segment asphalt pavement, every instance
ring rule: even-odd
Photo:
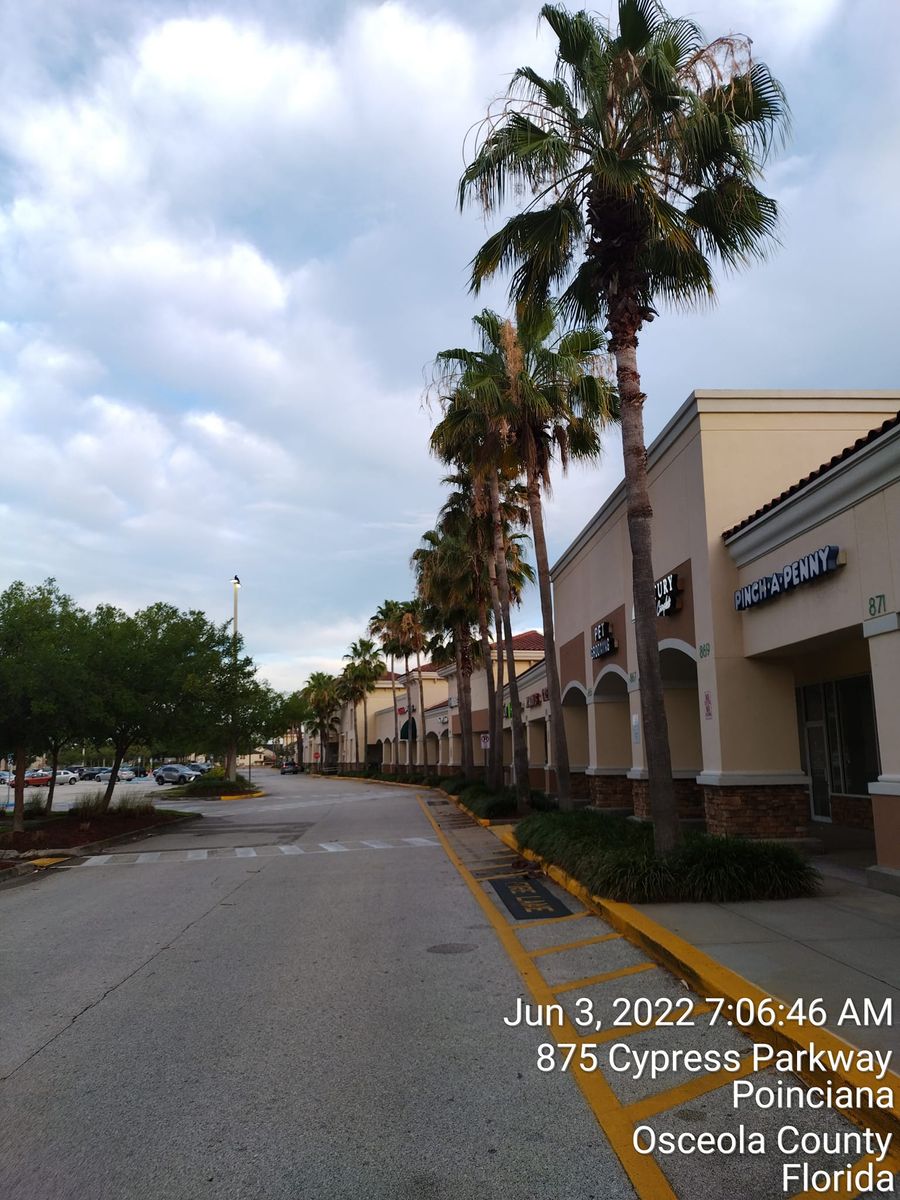
[[[538,1072],[535,1058],[545,1030],[503,1024],[527,991],[479,902],[447,854],[414,791],[265,773],[265,798],[178,806],[203,811],[204,820],[43,874],[36,882],[0,893],[0,1005],[0,1194],[8,1200],[141,1200],[348,1198],[491,1200],[630,1200],[636,1193],[571,1074]]]

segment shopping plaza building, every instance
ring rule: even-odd
[[[868,880],[875,886],[900,889],[900,392],[748,392],[694,391],[648,449],[658,634],[673,768],[681,816],[718,834],[820,840],[829,845],[874,846]],[[587,804],[650,816],[631,594],[630,556],[624,485],[619,485],[552,567],[556,642],[574,793]],[[553,793],[555,784],[549,709],[541,654],[522,655],[518,685],[527,724],[531,784]],[[433,698],[422,724],[434,747],[428,759],[445,773],[457,769],[461,758],[454,672],[446,670],[447,696]],[[380,761],[393,734],[393,709],[375,715],[373,753]],[[512,760],[508,721],[503,760]],[[476,762],[482,761],[480,731],[475,729]]]

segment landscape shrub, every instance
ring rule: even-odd
[[[712,902],[794,898],[815,895],[822,880],[817,870],[793,848],[784,844],[690,833],[673,855],[661,859],[655,854],[650,825],[582,810],[574,813],[542,812],[525,818],[516,828],[517,843],[565,871],[598,896],[623,902],[648,903],[667,901]]]
[[[212,771],[194,780],[188,784],[173,790],[170,795],[181,796],[192,798],[208,796],[231,795],[239,795],[256,790],[254,785],[239,773],[234,781],[227,780],[223,777],[211,778]]]

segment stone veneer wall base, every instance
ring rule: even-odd
[[[739,836],[757,838],[806,838],[809,824],[809,792],[806,786],[786,785],[748,785],[714,786],[707,785],[702,788],[708,833],[722,836]]]

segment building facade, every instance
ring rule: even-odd
[[[900,392],[694,392],[649,448],[657,622],[672,762],[680,813],[719,834],[795,838],[832,834],[830,827],[875,831],[881,885],[890,885],[900,866],[900,635],[900,433],[896,420]],[[649,816],[631,592],[630,555],[623,484],[619,486],[552,568],[556,637],[572,776],[583,775],[593,804]]]

